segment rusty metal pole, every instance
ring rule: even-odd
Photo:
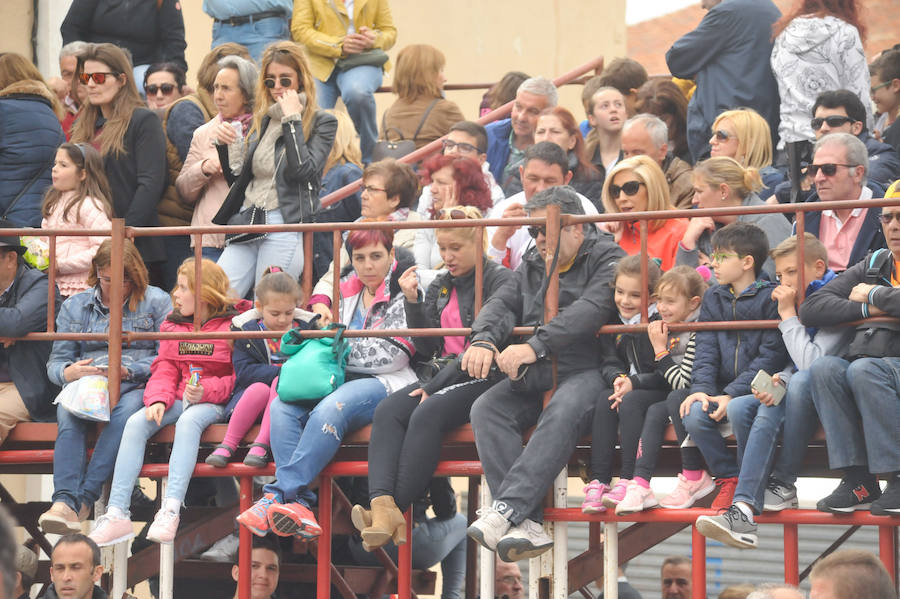
[[[649,267],[648,263],[649,259],[648,246],[648,224],[646,219],[639,220],[640,247],[641,257],[640,265],[641,273],[641,322],[646,323],[649,319],[648,313],[649,309],[649,297],[650,293],[649,286]]]
[[[114,408],[120,398],[121,366],[123,341],[124,283],[124,241],[126,236],[125,219],[112,219],[111,250],[111,261],[110,268],[111,272],[108,343],[108,386],[110,405],[110,411]]]
[[[332,322],[336,323],[340,322],[340,282],[342,266],[341,261],[341,254],[342,236],[341,231],[337,229],[333,231],[333,271],[331,308],[332,314]]]

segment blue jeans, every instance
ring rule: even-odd
[[[737,443],[738,461],[740,468],[738,483],[735,490],[734,501],[741,501],[753,507],[756,513],[762,513],[764,493],[774,457],[777,435],[784,419],[785,405],[784,400],[777,405],[767,406],[762,404],[752,394],[731,399],[727,406],[728,419],[732,424]]]
[[[737,462],[728,450],[726,442],[721,435],[718,427],[719,423],[711,419],[708,413],[703,411],[701,402],[696,402],[691,405],[689,414],[682,419],[684,427],[696,444],[710,469],[711,474],[717,478],[727,478],[738,477],[739,473]],[[716,409],[717,403],[710,403],[708,411],[712,412]]]
[[[139,410],[128,419],[122,437],[122,443],[116,462],[110,494],[109,504],[128,512],[133,487],[142,466],[147,440],[162,428],[170,424],[176,423],[175,437],[169,462],[168,482],[165,497],[183,501],[196,464],[201,434],[207,427],[225,419],[225,405],[206,403],[193,404],[185,411],[181,400],[177,400],[164,414],[160,425],[146,418],[146,409]]]
[[[460,597],[465,576],[466,554],[466,534],[467,522],[465,516],[457,513],[451,518],[444,520],[429,518],[422,522],[417,522],[412,533],[412,568],[417,569],[427,569],[440,561],[443,580],[441,599],[456,599]],[[351,536],[349,543],[350,550],[356,562],[361,565],[382,566],[374,554],[363,549],[360,541]],[[398,550],[394,544],[390,543],[383,548],[396,564]]]
[[[387,396],[387,389],[381,381],[373,377],[367,377],[346,382],[311,409],[300,404],[291,404],[276,400],[270,404],[270,442],[276,466],[276,481],[264,487],[264,493],[273,493],[279,502],[299,502],[309,507],[315,500],[315,495],[308,487],[337,452],[344,435],[371,423],[376,406]]]
[[[267,268],[274,265],[279,266],[295,278],[299,278],[303,265],[303,251],[301,234],[294,232],[282,232],[278,233],[270,233],[264,238],[246,243],[226,245],[217,263],[225,271],[233,288],[241,298],[245,297],[261,277]],[[280,210],[267,211],[267,224],[284,224]]]
[[[368,164],[371,160],[371,152],[378,135],[374,94],[382,82],[383,72],[382,67],[360,66],[342,72],[335,68],[327,81],[316,80],[317,101],[320,108],[326,109],[334,107],[339,94],[359,134],[363,163]]]
[[[804,370],[793,373],[788,383],[787,392],[783,401],[785,408],[782,439],[782,449],[774,463],[772,475],[782,483],[792,486],[796,481],[809,443],[818,428],[819,422],[813,398],[810,371]]]
[[[900,447],[897,442],[900,435],[900,358],[860,358],[851,363],[833,356],[825,356],[814,362],[810,370],[814,394],[814,401],[826,435],[830,468],[835,469],[868,465],[868,469],[873,475],[900,471]]]
[[[206,247],[202,247],[201,252],[202,257],[214,261],[212,262],[217,262],[221,255],[224,249],[213,247]]]
[[[258,20],[252,20],[248,23],[234,26],[214,21],[212,31],[212,38],[211,49],[227,42],[235,42],[245,46],[255,61],[259,63],[264,49],[270,44],[277,41],[290,39],[289,23],[287,18],[270,17]]]
[[[54,449],[53,473],[54,485],[53,501],[63,502],[78,513],[82,504],[93,504],[100,496],[103,484],[112,475],[126,422],[132,415],[143,407],[143,386],[123,393],[110,415],[110,420],[103,428],[94,446],[94,450],[86,469],[86,436],[96,423],[76,417],[61,406],[57,407],[58,434]]]

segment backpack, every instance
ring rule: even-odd
[[[857,327],[855,335],[848,348],[846,358],[851,361],[860,358],[867,357],[876,358],[900,356],[900,324],[889,322],[863,323]],[[881,248],[869,255],[864,282],[873,285],[886,285],[891,286],[891,282],[881,274],[883,268],[892,258],[891,252],[885,248]]]

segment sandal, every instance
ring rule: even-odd
[[[233,456],[235,449],[224,444],[219,444],[211,454],[206,458],[205,463],[217,468],[224,468],[226,466]],[[220,450],[227,452],[228,456],[217,453]]]
[[[255,442],[250,445],[251,450],[255,447],[263,448],[263,454],[259,455],[248,452],[243,461],[245,465],[256,468],[262,468],[266,466],[270,460],[271,449],[269,445]]]

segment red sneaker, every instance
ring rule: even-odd
[[[268,511],[270,507],[277,504],[274,493],[267,493],[252,506],[239,515],[236,519],[238,523],[246,527],[254,534],[261,537],[265,536],[269,531]]]
[[[712,502],[711,509],[718,511],[725,511],[729,509],[733,503],[734,494],[738,480],[737,476],[728,478],[715,478],[715,484],[719,489],[717,496]]]
[[[273,504],[268,511],[270,529],[278,535],[283,536],[297,536],[307,539],[313,539],[321,535],[322,530],[311,510],[307,507],[299,503],[290,503],[286,504]]]

